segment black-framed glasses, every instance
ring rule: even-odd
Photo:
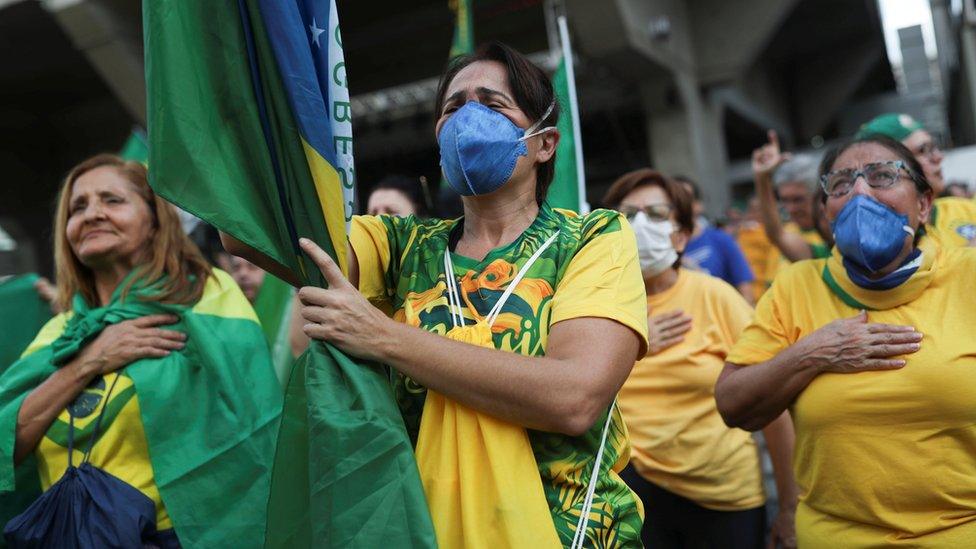
[[[653,204],[640,207],[629,205],[621,205],[618,210],[621,213],[629,220],[633,220],[637,213],[642,211],[653,221],[665,221],[670,220],[671,213],[673,209],[672,205],[668,204]]]
[[[857,179],[863,176],[870,187],[876,189],[887,189],[894,185],[904,174],[911,177],[911,173],[907,168],[904,162],[900,160],[868,163],[859,170],[852,169],[838,170],[826,173],[820,177],[821,186],[827,195],[834,198],[845,196],[851,192]]]

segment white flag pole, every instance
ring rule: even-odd
[[[579,213],[588,213],[590,209],[586,199],[586,190],[581,136],[573,60],[573,56],[569,39],[568,28],[565,15],[559,15],[557,20],[567,79],[570,111],[573,131],[579,202]]]

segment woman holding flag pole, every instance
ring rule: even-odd
[[[522,55],[503,44],[491,43],[450,63],[437,91],[435,129],[446,181],[463,196],[464,217],[454,220],[361,216],[353,219],[348,281],[328,255],[307,238],[300,243],[328,280],[328,289],[306,287],[299,291],[307,336],[332,343],[349,354],[391,365],[395,396],[412,439],[439,545],[446,547],[638,546],[641,523],[639,503],[617,474],[627,460],[626,434],[613,399],[634,364],[647,350],[644,293],[633,232],[618,213],[600,209],[584,216],[550,207],[543,200],[552,181],[559,111],[549,78]]]

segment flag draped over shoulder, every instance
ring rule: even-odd
[[[146,0],[143,5],[148,99],[151,183],[157,193],[288,268],[306,284],[325,285],[319,272],[298,246],[298,237],[312,238],[346,270],[346,225],[352,211],[354,179],[350,108],[336,8],[329,0],[214,0],[210,1]],[[296,362],[287,387],[268,510],[268,547],[424,547],[434,545],[434,536],[411,445],[392,394],[387,369],[378,365],[357,363],[329,345],[314,344]]]
[[[145,432],[154,480],[183,547],[254,547],[253,539],[262,535],[276,430],[281,409],[281,396],[270,368],[270,359],[252,309],[228,275],[217,272],[207,283],[202,298],[193,307],[143,300],[153,294],[154,286],[137,282],[126,298],[122,297],[123,280],[105,306],[92,308],[77,294],[71,311],[49,321],[21,358],[0,377],[0,490],[0,513],[21,512],[12,505],[39,491],[38,467],[33,458],[14,467],[15,435],[19,410],[26,396],[111,324],[154,314],[172,314],[181,320],[167,327],[187,333],[186,348],[162,358],[136,360],[119,371],[130,378],[138,393],[140,417]],[[57,419],[48,432],[68,427]]]

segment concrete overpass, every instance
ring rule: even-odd
[[[838,136],[847,106],[896,88],[886,59],[875,0],[564,0],[578,60],[577,71],[590,202],[596,205],[604,188],[623,171],[647,165],[697,178],[708,191],[710,210],[718,213],[735,194],[741,174],[731,169],[763,141],[766,127],[778,128],[788,144],[801,146]],[[0,161],[6,180],[0,207],[0,225],[35,249],[42,270],[49,270],[48,238],[54,191],[65,171],[82,157],[104,150],[117,150],[133,126],[145,123],[140,3],[132,0],[0,0]],[[348,72],[354,105],[355,149],[361,192],[386,173],[402,173],[440,180],[431,117],[433,88],[445,62],[454,25],[446,0],[374,1],[339,0]],[[475,0],[476,40],[502,39],[550,69],[555,0]]]

